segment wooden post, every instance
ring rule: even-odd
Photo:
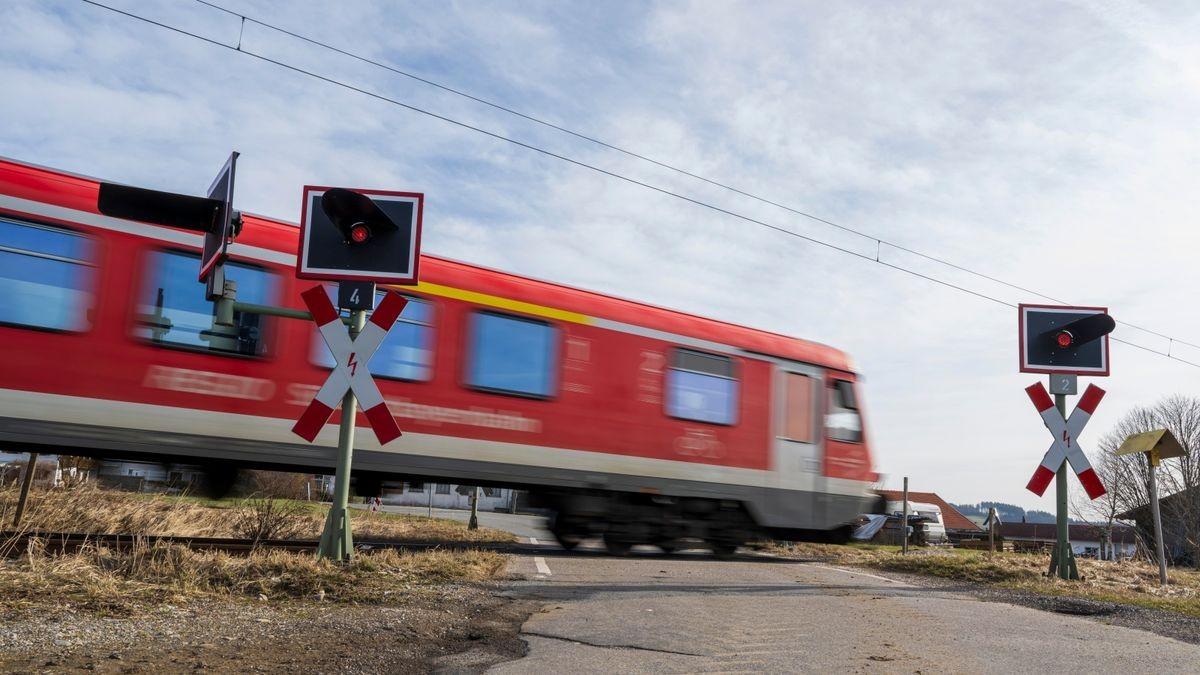
[[[1147,454],[1149,466],[1150,479],[1149,488],[1149,495],[1155,535],[1155,540],[1159,569],[1160,585],[1164,587],[1168,585],[1165,556],[1165,552],[1157,487],[1156,475],[1159,458],[1158,452],[1156,448]]]
[[[23,479],[13,525],[19,528],[26,505],[29,491],[36,471],[37,464],[40,454],[32,451],[29,455],[29,459]]]
[[[468,524],[468,530],[474,530],[478,528],[478,505],[480,490],[481,489],[477,486],[473,488],[471,500],[471,512]]]
[[[995,553],[995,538],[998,525],[998,513],[996,507],[990,507],[988,520],[989,530],[989,549],[990,553]]]

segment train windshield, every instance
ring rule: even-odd
[[[829,409],[825,419],[828,438],[832,440],[857,443],[862,441],[862,423],[854,390],[853,383],[845,380],[834,380],[829,390]]]

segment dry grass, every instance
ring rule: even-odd
[[[35,538],[22,550],[14,550],[16,539],[0,543],[8,558],[0,561],[0,608],[8,611],[53,607],[75,607],[106,614],[130,613],[166,602],[178,603],[198,599],[250,599],[284,602],[392,603],[440,584],[492,579],[504,570],[507,558],[497,553],[436,551],[404,553],[386,549],[357,554],[348,565],[316,560],[314,555],[271,550],[242,555],[193,550],[183,546],[142,544],[120,550],[90,545],[75,553],[52,554]],[[263,500],[212,501],[194,498],[141,495],[84,487],[71,490],[36,490],[31,494],[21,532],[119,533],[144,537],[156,535],[231,537],[245,535],[246,524],[260,516]],[[509,533],[491,529],[467,530],[464,523],[403,515],[352,510],[355,540],[445,540],[467,542],[508,542],[516,538]],[[329,506],[287,500],[272,502],[286,517],[286,532],[296,539],[318,539]],[[0,517],[11,523],[18,491],[0,488]]]
[[[134,494],[87,486],[69,490],[35,490],[31,493],[21,530],[31,532],[115,533],[119,534],[224,537],[241,537],[247,534],[246,522],[258,519],[265,504],[271,503],[286,511],[287,522],[282,531],[284,538],[318,539],[322,531],[329,506],[311,502],[254,499],[217,501],[194,498]],[[352,509],[353,532],[356,539],[485,542],[515,542],[512,533],[486,528],[467,530],[464,524],[452,520]],[[0,489],[0,527],[9,524],[15,509],[18,491],[15,486]]]
[[[1049,563],[1048,555],[997,553],[960,549],[943,550],[915,549],[902,556],[896,546],[853,545],[842,546],[800,543],[786,546],[775,546],[768,549],[783,555],[820,558],[839,564],[925,575],[954,580],[991,585],[1054,596],[1068,596],[1169,610],[1200,617],[1200,570],[1173,568],[1169,570],[1169,586],[1159,587],[1157,566],[1141,561],[1112,562],[1081,559],[1077,561],[1082,581],[1066,581],[1045,576]]]
[[[483,551],[402,553],[390,549],[356,555],[350,563],[340,564],[305,554],[266,550],[246,555],[194,550],[178,545],[143,545],[119,551],[103,547],[87,547],[76,553],[58,555],[45,553],[35,540],[21,557],[0,564],[0,607],[12,611],[49,605],[69,605],[103,613],[128,613],[164,602],[181,603],[198,599],[228,599],[245,598],[276,602],[300,600],[342,603],[394,603],[438,584],[492,579],[503,571],[506,563],[504,555]]]

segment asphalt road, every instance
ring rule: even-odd
[[[605,555],[598,542],[586,542],[580,556],[515,556],[510,566],[512,596],[540,601],[544,607],[524,624],[521,633],[530,645],[527,657],[491,668],[490,673],[691,673],[695,672],[1046,673],[1085,671],[1179,673],[1200,673],[1200,647],[1146,632],[1105,624],[1102,619],[1066,615],[984,600],[939,588],[913,585],[887,576],[808,562],[785,561],[742,551],[736,560],[720,562],[701,550],[666,556],[644,546],[625,559]],[[511,531],[551,553],[559,551],[540,517],[481,511],[480,525]],[[434,516],[466,521],[469,511],[434,509]],[[426,515],[420,507],[384,507],[389,511]]]
[[[813,563],[782,561],[744,552],[734,561],[719,561],[700,551],[666,556],[648,547],[628,558],[607,557],[595,543],[583,547],[595,553],[575,556],[522,556],[513,558],[511,594],[545,603],[524,625],[521,633],[530,645],[527,657],[491,668],[491,673],[673,673],[712,672],[1047,673],[1098,670],[1117,672],[1193,673],[1200,671],[1200,647],[1145,632],[1106,624],[1100,620],[1041,611],[933,588],[915,586],[879,575]],[[488,525],[518,532],[554,550],[539,518],[490,513]]]

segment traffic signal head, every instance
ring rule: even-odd
[[[233,208],[233,193],[236,161],[240,153],[234,151],[208,190],[206,198],[108,183],[100,183],[96,207],[102,214],[119,218],[148,222],[202,232],[205,237],[198,280],[209,284],[208,299],[214,299],[223,293],[223,276],[217,272],[225,258],[228,243],[240,232],[240,216]]]
[[[378,235],[394,232],[400,228],[371,199],[365,195],[342,188],[334,188],[325,192],[321,201],[321,208],[342,235],[344,243],[355,246],[365,245]]]
[[[1107,336],[1115,327],[1115,321],[1102,308],[1020,305],[1020,372],[1075,374],[1105,376],[1109,374]]]
[[[315,187],[305,187],[297,277],[313,279],[352,280],[399,284],[415,284],[417,280],[421,218],[423,194]]]

